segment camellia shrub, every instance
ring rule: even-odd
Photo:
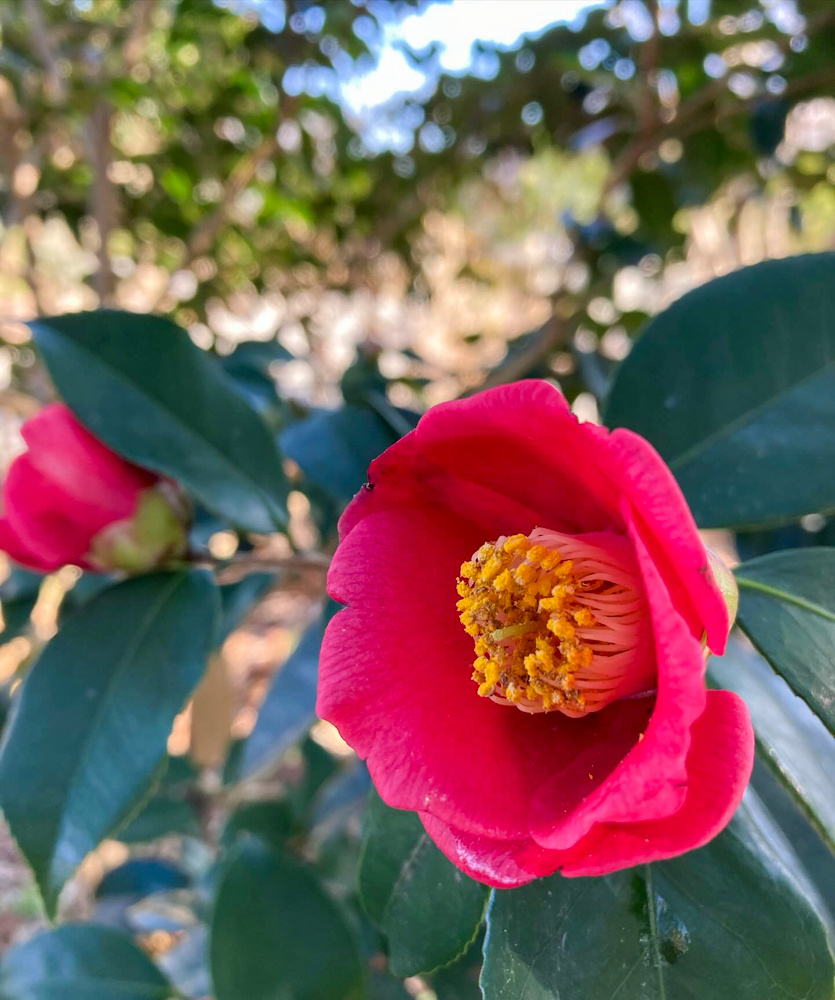
[[[157,317],[102,311],[40,319],[30,329],[56,398],[22,426],[26,450],[11,463],[3,488],[0,546],[16,565],[2,591],[7,636],[22,629],[46,576],[76,566],[53,637],[10,683],[0,759],[0,806],[53,926],[6,952],[0,973],[3,1000],[211,997],[221,1000],[407,998],[513,1000],[832,999],[835,984],[831,937],[835,688],[835,555],[826,545],[793,547],[728,566],[708,546],[737,532],[741,554],[757,532],[835,510],[835,253],[766,262],[704,284],[652,320],[614,376],[601,426],[577,420],[555,381],[528,379],[494,386],[417,414],[389,404],[382,375],[357,365],[343,409],[306,411],[279,398],[266,372],[271,345],[222,359],[200,350],[177,325]],[[220,670],[222,642],[267,592],[295,573],[325,574],[317,618],[273,678],[249,736],[233,743],[220,767],[167,753],[168,739],[180,713]],[[79,920],[63,891],[106,838],[131,845],[132,854],[100,880],[88,920]],[[290,494],[304,493],[321,545],[300,545],[287,510]],[[317,716],[335,728],[354,754],[309,735]],[[224,557],[205,542],[220,531],[235,535],[236,552]]]

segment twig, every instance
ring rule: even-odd
[[[47,74],[47,89],[50,99],[57,105],[63,105],[68,97],[68,88],[60,67],[60,63],[52,41],[52,37],[43,17],[41,5],[42,0],[24,0],[24,15],[30,27],[30,35],[34,49]]]
[[[665,137],[687,134],[692,121],[699,119],[701,113],[712,106],[719,97],[727,93],[727,82],[734,69],[729,66],[724,73],[680,105],[676,118],[666,124],[658,122],[657,127],[648,133],[642,133],[629,142],[615,161],[604,188],[603,198],[624,180],[629,177],[644,154],[656,148]],[[835,4],[809,19],[805,33],[810,35],[818,32],[835,22]],[[785,54],[791,51],[791,37],[783,36],[777,43],[779,50]],[[736,99],[741,101],[740,109],[746,106],[751,99]]]
[[[641,47],[639,55],[639,68],[643,85],[640,96],[639,125],[641,133],[648,134],[658,127],[657,89],[657,74],[660,56],[660,32],[658,22],[658,0],[649,0],[649,11],[652,19],[653,31]]]
[[[253,179],[261,165],[275,156],[280,148],[277,135],[280,124],[284,119],[284,112],[279,120],[258,147],[247,154],[239,161],[227,180],[220,200],[212,213],[203,220],[193,231],[188,239],[183,257],[179,264],[180,269],[186,268],[210,250],[219,232],[225,223],[230,209],[239,195]],[[160,293],[152,305],[150,311],[155,311],[164,300],[168,292],[167,285]],[[285,112],[289,104],[285,100]]]
[[[532,338],[530,344],[511,357],[507,358],[489,373],[484,381],[473,392],[521,379],[553,351],[566,343],[568,335],[567,325],[553,313],[539,331]]]
[[[186,266],[196,258],[206,253],[211,247],[218,232],[226,220],[227,213],[239,195],[252,180],[261,164],[272,158],[279,149],[276,131],[274,131],[254,150],[243,158],[237,165],[228,180],[220,201],[212,214],[200,223],[193,232],[188,242],[186,260],[181,266]]]
[[[112,150],[110,137],[112,109],[108,101],[102,97],[97,103],[87,124],[85,136],[89,160],[95,176],[88,195],[89,211],[96,223],[99,241],[97,252],[99,266],[93,281],[102,304],[110,303],[116,286],[107,247],[109,235],[118,224],[119,202],[117,190],[109,177],[109,168],[112,158]]]
[[[145,53],[148,38],[152,25],[154,12],[159,4],[159,0],[134,0],[132,10],[135,14],[128,36],[123,46],[121,55],[124,68],[128,73],[140,62]]]
[[[273,573],[285,576],[303,576],[311,574],[322,578],[330,565],[330,557],[326,554],[315,552],[302,553],[284,558],[262,558],[255,551],[235,556],[228,560],[214,560],[210,558],[198,558],[191,564],[214,570],[220,583],[230,583],[237,582],[247,576],[256,573]]]

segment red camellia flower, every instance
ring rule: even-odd
[[[739,802],[753,767],[753,734],[745,705],[734,693],[705,690],[705,647],[721,654],[730,626],[728,609],[686,503],[665,463],[645,440],[631,432],[578,423],[560,392],[546,383],[529,380],[430,409],[415,429],[371,464],[369,482],[345,512],[340,525],[341,541],[330,571],[329,591],[344,607],[330,623],[322,650],[318,710],[367,761],[375,786],[389,806],[418,811],[429,834],[455,864],[474,878],[499,887],[512,887],[560,869],[564,875],[597,875],[679,854],[705,843],[723,829]]]
[[[173,484],[124,460],[87,431],[64,404],[53,403],[23,425],[22,434],[29,449],[12,463],[3,486],[3,515],[0,519],[0,548],[21,565],[48,572],[70,563],[87,570],[123,570],[138,573],[185,554],[187,509]]]

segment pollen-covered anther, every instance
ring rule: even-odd
[[[646,599],[631,548],[625,540],[610,533],[570,536],[538,527],[528,536],[519,534],[486,543],[462,566],[457,585],[460,620],[475,644],[474,677],[479,695],[530,713],[558,710],[569,716],[582,716],[598,710],[616,699],[643,692],[655,686],[653,640]]]

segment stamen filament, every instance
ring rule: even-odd
[[[462,566],[458,586],[460,618],[467,632],[473,637],[476,655],[473,676],[480,695],[530,714],[556,710],[575,718],[600,709],[615,699],[646,691],[654,685],[653,639],[645,595],[629,542],[613,533],[572,537],[538,527],[529,536],[515,535],[482,545]]]

